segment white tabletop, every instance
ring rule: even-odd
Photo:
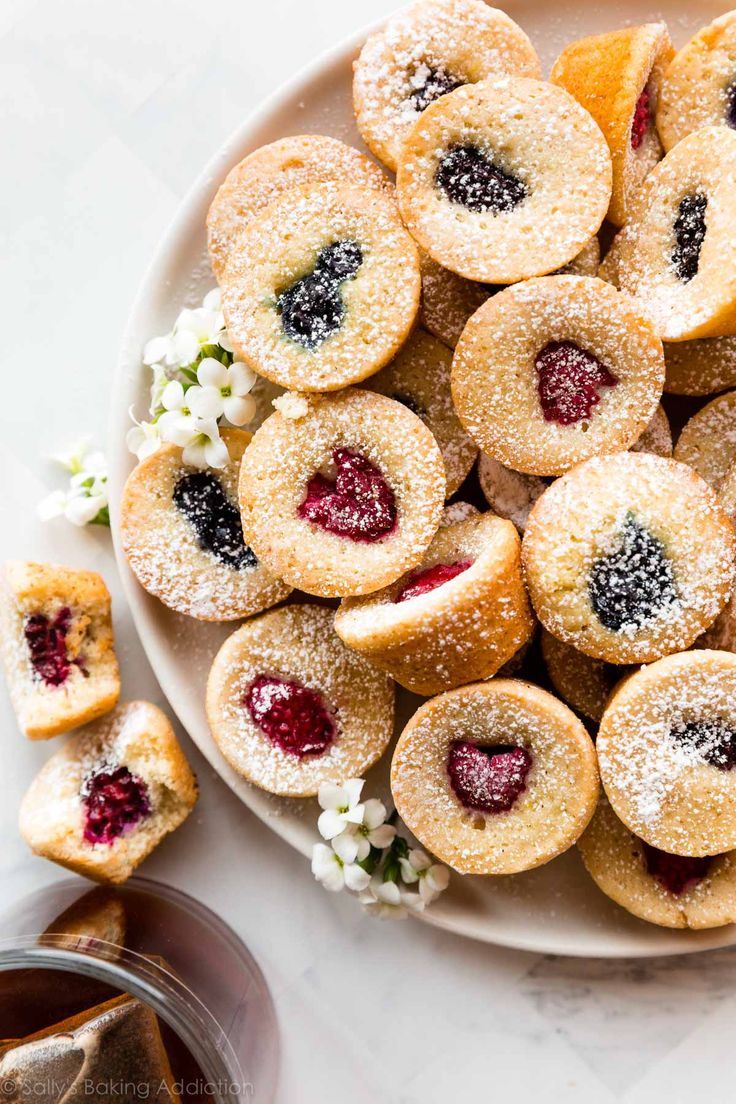
[[[125,694],[163,702],[122,601],[107,533],[74,531],[64,521],[41,527],[33,518],[33,505],[56,475],[41,455],[89,431],[104,445],[110,379],[128,307],[151,251],[195,174],[255,103],[315,54],[394,6],[390,0],[121,0],[3,0],[0,4],[0,98],[2,102],[2,392],[0,557],[32,555],[99,569],[112,589]],[[366,917],[350,898],[329,896],[313,881],[307,865],[240,804],[183,736],[201,782],[202,798],[195,815],[147,862],[144,873],[182,887],[223,915],[257,955],[273,991],[283,1034],[283,1066],[278,1102],[437,1104],[450,1100],[644,1102],[730,1101],[736,955],[727,952],[635,963],[550,959],[466,942],[413,922],[385,923]],[[0,808],[0,879],[5,903],[59,875],[52,866],[29,856],[16,831],[20,795],[52,748],[22,740],[3,689],[0,693],[2,793]]]

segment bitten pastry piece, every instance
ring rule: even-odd
[[[521,571],[519,538],[512,524],[490,514],[473,517],[441,529],[430,546],[421,565],[389,587],[371,596],[344,600],[335,617],[335,629],[344,642],[391,675],[405,688],[426,696],[493,675],[531,638],[535,623],[525,591]]]
[[[729,652],[695,650],[664,658],[632,674],[616,689],[603,715],[596,743],[602,781],[613,810],[629,829],[652,846],[677,855],[694,856],[718,855],[736,848],[736,727],[736,655]]]
[[[665,343],[666,378],[665,391],[669,393],[694,396],[707,395],[736,386],[736,337],[723,337],[673,343]]]
[[[594,117],[608,142],[613,162],[613,187],[607,219],[618,226],[623,225],[644,179],[661,157],[663,150],[654,122],[664,71],[674,52],[665,23],[651,23],[584,38],[568,45],[553,65],[550,80],[564,88]]]
[[[658,849],[638,838],[617,818],[606,799],[602,798],[591,823],[578,841],[578,846],[587,870],[602,892],[638,918],[669,928],[708,929],[736,922],[736,852],[704,857],[677,856]]]
[[[223,313],[236,355],[260,374],[283,387],[306,391],[332,391],[365,379],[390,361],[408,336],[418,312],[421,287],[418,250],[400,220],[393,199],[375,190],[330,182],[288,192],[251,221],[239,237],[221,281]]]
[[[611,192],[611,158],[603,136],[589,114],[565,91],[550,84],[523,78],[509,78],[460,87],[427,108],[413,127],[402,146],[397,177],[397,196],[402,216],[413,237],[435,261],[467,279],[494,284],[506,284],[551,272],[570,262],[597,232],[607,209]]]
[[[486,455],[517,471],[540,475],[560,474],[581,461],[597,454],[627,449],[636,443],[656,412],[665,379],[662,344],[641,310],[601,280],[574,276],[554,276],[528,281],[506,289],[487,301],[470,319],[455,351],[452,368],[452,394],[461,423]]]
[[[289,191],[307,185],[335,181],[390,193],[392,185],[380,168],[365,155],[334,138],[322,135],[301,135],[279,139],[256,150],[232,168],[219,188],[210,206],[207,217],[208,247],[213,270],[218,278],[223,275],[240,234],[259,212]]]
[[[515,873],[541,865],[570,847],[588,824],[598,799],[598,774],[594,747],[582,723],[565,705],[540,688],[518,680],[496,679],[451,691],[423,704],[399,737],[392,762],[391,787],[398,813],[411,832],[437,857],[461,873],[495,875]]]
[[[440,450],[429,429],[408,407],[384,396],[361,390],[347,390],[333,397],[293,397],[263,424],[245,454],[240,476],[240,499],[244,534],[260,561],[293,586],[321,597],[336,597],[368,593],[389,584],[420,563],[440,523],[446,488],[445,472]]]
[[[5,564],[0,575],[0,643],[11,700],[21,729],[30,739],[44,739],[57,735],[104,714],[113,708],[120,694],[120,678],[114,649],[110,596],[103,580],[97,573],[41,563],[12,561]]]
[[[169,443],[137,465],[126,481],[121,504],[121,542],[131,568],[143,587],[173,610],[206,621],[225,621],[250,616],[286,598],[292,588],[270,573],[244,541],[238,503],[238,483],[242,457],[252,435],[236,429],[222,430],[222,438],[228,446],[230,461],[224,468],[201,470],[185,465],[181,449]]]
[[[369,381],[370,388],[403,404],[424,421],[433,434],[441,450],[447,478],[447,498],[456,492],[472,468],[478,453],[476,445],[466,433],[456,415],[451,396],[450,379],[452,352],[441,342],[421,329],[416,329],[392,363]]]
[[[121,705],[109,716],[79,731],[47,762],[36,777],[21,804],[20,831],[33,852],[96,881],[115,884],[123,883],[169,832],[177,828],[187,817],[197,801],[197,783],[166,716],[154,705],[142,701]]]
[[[701,477],[715,489],[719,490],[736,456],[736,390],[715,398],[702,408],[686,423],[678,439],[674,454],[676,459],[691,466]]]
[[[539,620],[554,636],[593,657],[617,664],[650,662],[667,653],[685,649],[714,621],[730,597],[734,583],[735,530],[713,491],[689,466],[646,453],[626,453],[587,461],[553,483],[536,504],[528,518],[521,555],[532,602]]]
[[[312,796],[323,781],[338,783],[361,774],[381,757],[394,731],[394,682],[344,645],[334,632],[332,609],[319,606],[292,605],[250,620],[227,639],[215,658],[208,681],[206,703],[209,725],[222,754],[235,771],[266,791],[283,796]]]
[[[657,114],[657,127],[664,147],[668,150],[692,132],[714,125],[736,128],[736,12],[732,11],[721,16],[702,29],[677,54],[666,69]]]
[[[646,178],[629,221],[613,242],[614,260],[603,263],[614,268],[621,288],[635,297],[649,316],[661,338],[668,341],[736,335],[736,236],[732,233],[736,215],[736,133],[722,127],[708,127],[689,136],[672,149]]]
[[[615,685],[626,673],[627,669],[590,657],[552,636],[547,630],[543,628],[541,638],[542,654],[550,680],[555,690],[564,701],[578,713],[597,723],[602,717],[606,704]]]
[[[529,39],[515,22],[503,12],[477,0],[421,0],[410,7],[395,14],[380,31],[368,38],[354,66],[353,96],[357,125],[365,142],[375,155],[391,169],[396,170],[402,142],[412,125],[431,103],[457,87],[504,74],[532,77],[541,76],[538,57]]]

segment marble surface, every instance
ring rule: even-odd
[[[47,556],[101,570],[112,589],[125,695],[145,697],[164,705],[120,595],[108,535],[99,531],[77,533],[63,522],[44,527],[34,520],[32,505],[57,478],[41,455],[89,431],[104,445],[109,383],[129,303],[155,243],[199,167],[256,102],[327,45],[392,8],[394,0],[272,0],[261,6],[250,0],[125,0],[112,6],[92,0],[4,0],[0,5],[0,85],[4,166],[0,179],[3,308],[0,557]],[[413,923],[386,924],[366,917],[349,898],[329,896],[313,881],[305,863],[238,802],[187,741],[202,787],[202,800],[190,821],[146,864],[146,873],[192,892],[225,917],[255,952],[272,987],[283,1034],[283,1062],[278,1102],[438,1104],[449,1099],[514,1099],[676,1104],[705,1096],[715,1104],[734,1097],[725,1075],[731,1059],[736,955],[731,951],[637,963],[555,959],[476,945]],[[29,856],[16,833],[16,812],[22,793],[51,748],[21,740],[3,688],[0,692],[0,883],[6,903],[57,876],[53,867]]]

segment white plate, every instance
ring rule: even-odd
[[[114,393],[109,437],[113,502],[117,502],[132,461],[124,443],[130,405],[143,412],[147,404],[148,372],[141,366],[141,350],[147,339],[169,330],[181,305],[195,305],[214,282],[205,253],[205,215],[213,193],[230,167],[255,148],[285,135],[308,132],[328,133],[361,147],[351,112],[351,62],[365,37],[365,31],[317,60],[264,103],[234,135],[193,186],[158,249],[139,290],[126,331]],[[599,956],[642,956],[689,952],[736,943],[736,926],[699,933],[663,930],[635,919],[601,895],[585,872],[575,848],[548,865],[526,874],[494,879],[454,876],[450,888],[425,915],[427,923],[477,939],[536,952]],[[187,731],[215,769],[255,814],[306,857],[315,839],[316,803],[275,799],[246,783],[223,760],[210,734],[204,710],[204,687],[213,654],[234,626],[211,626],[169,612],[137,585],[120,550],[116,511],[112,512],[117,561],[140,638],[162,688]],[[666,0],[656,9],[632,0],[597,5],[585,0],[568,0],[558,6],[551,0],[511,0],[505,6],[530,35],[547,70],[566,41],[632,23],[666,18],[676,45],[682,45],[695,30],[723,11],[713,0]],[[386,786],[387,759],[371,773],[368,789],[374,792]]]

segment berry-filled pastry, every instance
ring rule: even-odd
[[[419,566],[385,589],[368,597],[345,599],[336,614],[335,628],[344,643],[393,676],[406,689],[427,696],[494,675],[531,638],[535,623],[527,598],[521,573],[519,537],[511,523],[488,513],[441,528]]]
[[[333,181],[288,192],[254,218],[240,235],[221,280],[223,313],[236,357],[279,386],[302,391],[332,391],[365,379],[390,361],[408,336],[418,313],[421,287],[418,249],[401,223],[394,200],[376,190]]]
[[[244,539],[238,504],[238,483],[242,456],[252,436],[248,432],[232,429],[221,431],[231,459],[224,468],[201,470],[185,465],[181,449],[169,443],[136,466],[125,484],[121,508],[121,542],[130,565],[141,586],[173,610],[204,621],[226,621],[246,617],[270,607],[288,596],[292,588],[273,575],[258,559]]]
[[[602,798],[591,822],[577,844],[587,870],[603,893],[636,917],[667,928],[708,929],[736,922],[736,851],[712,856],[691,857],[672,854],[654,847],[636,836],[618,819],[606,799]]]
[[[687,136],[669,152],[644,181],[632,216],[613,243],[615,272],[621,289],[636,297],[664,341],[680,341],[736,334],[736,238],[732,232],[736,217],[736,133],[722,127],[709,127]]]
[[[197,783],[167,717],[153,704],[140,701],[120,705],[111,715],[80,730],[44,765],[26,793],[20,812],[20,832],[34,853],[96,881],[115,884],[123,883],[168,834],[180,826],[192,810],[197,799]]]
[[[102,715],[114,707],[120,695],[120,677],[114,648],[110,595],[101,576],[96,573],[43,563],[12,561],[5,564],[0,573],[0,642],[11,701],[21,730],[31,739],[45,739],[67,731]]]
[[[736,654],[698,649],[664,658],[630,675],[614,692],[603,715],[597,741],[601,779],[614,812],[631,831],[652,846],[680,856],[715,856],[736,848],[736,696]]]
[[[625,674],[627,669],[588,656],[551,635],[547,630],[543,628],[541,636],[541,650],[549,678],[557,694],[576,712],[596,723],[600,722],[607,702],[614,687]]]
[[[662,344],[642,311],[602,280],[572,276],[551,276],[524,282],[506,289],[487,301],[470,319],[457,346],[452,367],[452,390],[456,409],[463,425],[485,454],[514,470],[536,475],[557,475],[594,455],[627,449],[635,444],[655,414],[662,392],[665,371]]]
[[[227,639],[214,660],[207,684],[206,708],[211,731],[225,759],[236,772],[263,789],[277,795],[299,797],[315,795],[322,781],[342,782],[347,778],[361,776],[383,753],[394,731],[394,686],[392,680],[345,646],[334,632],[332,609],[311,605],[291,605],[250,620]]]
[[[620,227],[627,218],[642,182],[661,157],[663,151],[654,121],[665,69],[674,52],[665,23],[651,23],[584,38],[567,45],[553,66],[550,81],[564,88],[594,117],[608,142],[613,162],[613,188],[607,219]]]
[[[736,337],[723,337],[664,344],[666,368],[665,391],[669,393],[695,396],[708,395],[736,386]]]
[[[450,386],[452,352],[440,341],[419,327],[414,332],[392,363],[367,382],[370,388],[403,404],[424,421],[433,434],[442,453],[447,479],[447,498],[455,493],[468,475],[477,457],[477,447],[462,427],[453,405]]]
[[[437,857],[461,873],[492,875],[512,874],[541,865],[571,847],[587,825],[595,809],[599,789],[595,750],[583,725],[567,707],[541,688],[518,680],[496,679],[448,692],[423,704],[399,737],[392,761],[391,790],[400,817],[420,842]]]
[[[683,427],[674,451],[675,459],[689,465],[708,483],[715,489],[719,490],[736,456],[736,391],[731,391],[712,400],[699,410]]]
[[[280,410],[270,416],[254,436],[242,463],[239,491],[244,534],[259,560],[288,584],[320,597],[338,597],[368,593],[390,584],[421,562],[441,520],[447,487],[441,452],[430,430],[406,405],[379,394],[355,389],[332,396],[295,397],[286,415]]]
[[[259,212],[289,191],[304,186],[332,181],[389,192],[392,186],[385,174],[370,158],[335,138],[313,134],[282,138],[254,151],[232,168],[219,188],[210,206],[207,217],[208,249],[213,271],[218,278],[223,275],[231,255],[237,248],[238,236]]]
[[[647,453],[625,453],[586,461],[552,484],[536,504],[528,518],[521,555],[535,613],[551,634],[590,656],[616,664],[647,663],[669,653],[688,648],[722,611],[733,590],[736,543],[733,527],[715,493],[689,466]]]
[[[668,150],[694,131],[714,125],[736,128],[736,12],[732,11],[721,16],[699,31],[676,55],[667,68],[663,82],[657,115],[657,126],[664,148]]]
[[[635,452],[646,452],[665,457],[673,457],[673,441],[672,430],[666,413],[661,403],[657,408],[652,419],[631,450]]]
[[[395,14],[380,31],[368,38],[354,66],[353,96],[357,125],[369,149],[392,170],[396,170],[402,143],[412,125],[426,108],[440,97],[461,86],[504,74],[532,77],[541,76],[538,57],[528,37],[507,14],[478,0],[422,0]]]
[[[552,272],[574,259],[600,227],[611,195],[611,159],[605,140],[591,116],[563,89],[540,81],[523,78],[505,78],[461,87],[428,107],[410,131],[402,147],[397,177],[397,196],[404,222],[423,250],[443,266],[468,279],[491,284],[506,284]]]

